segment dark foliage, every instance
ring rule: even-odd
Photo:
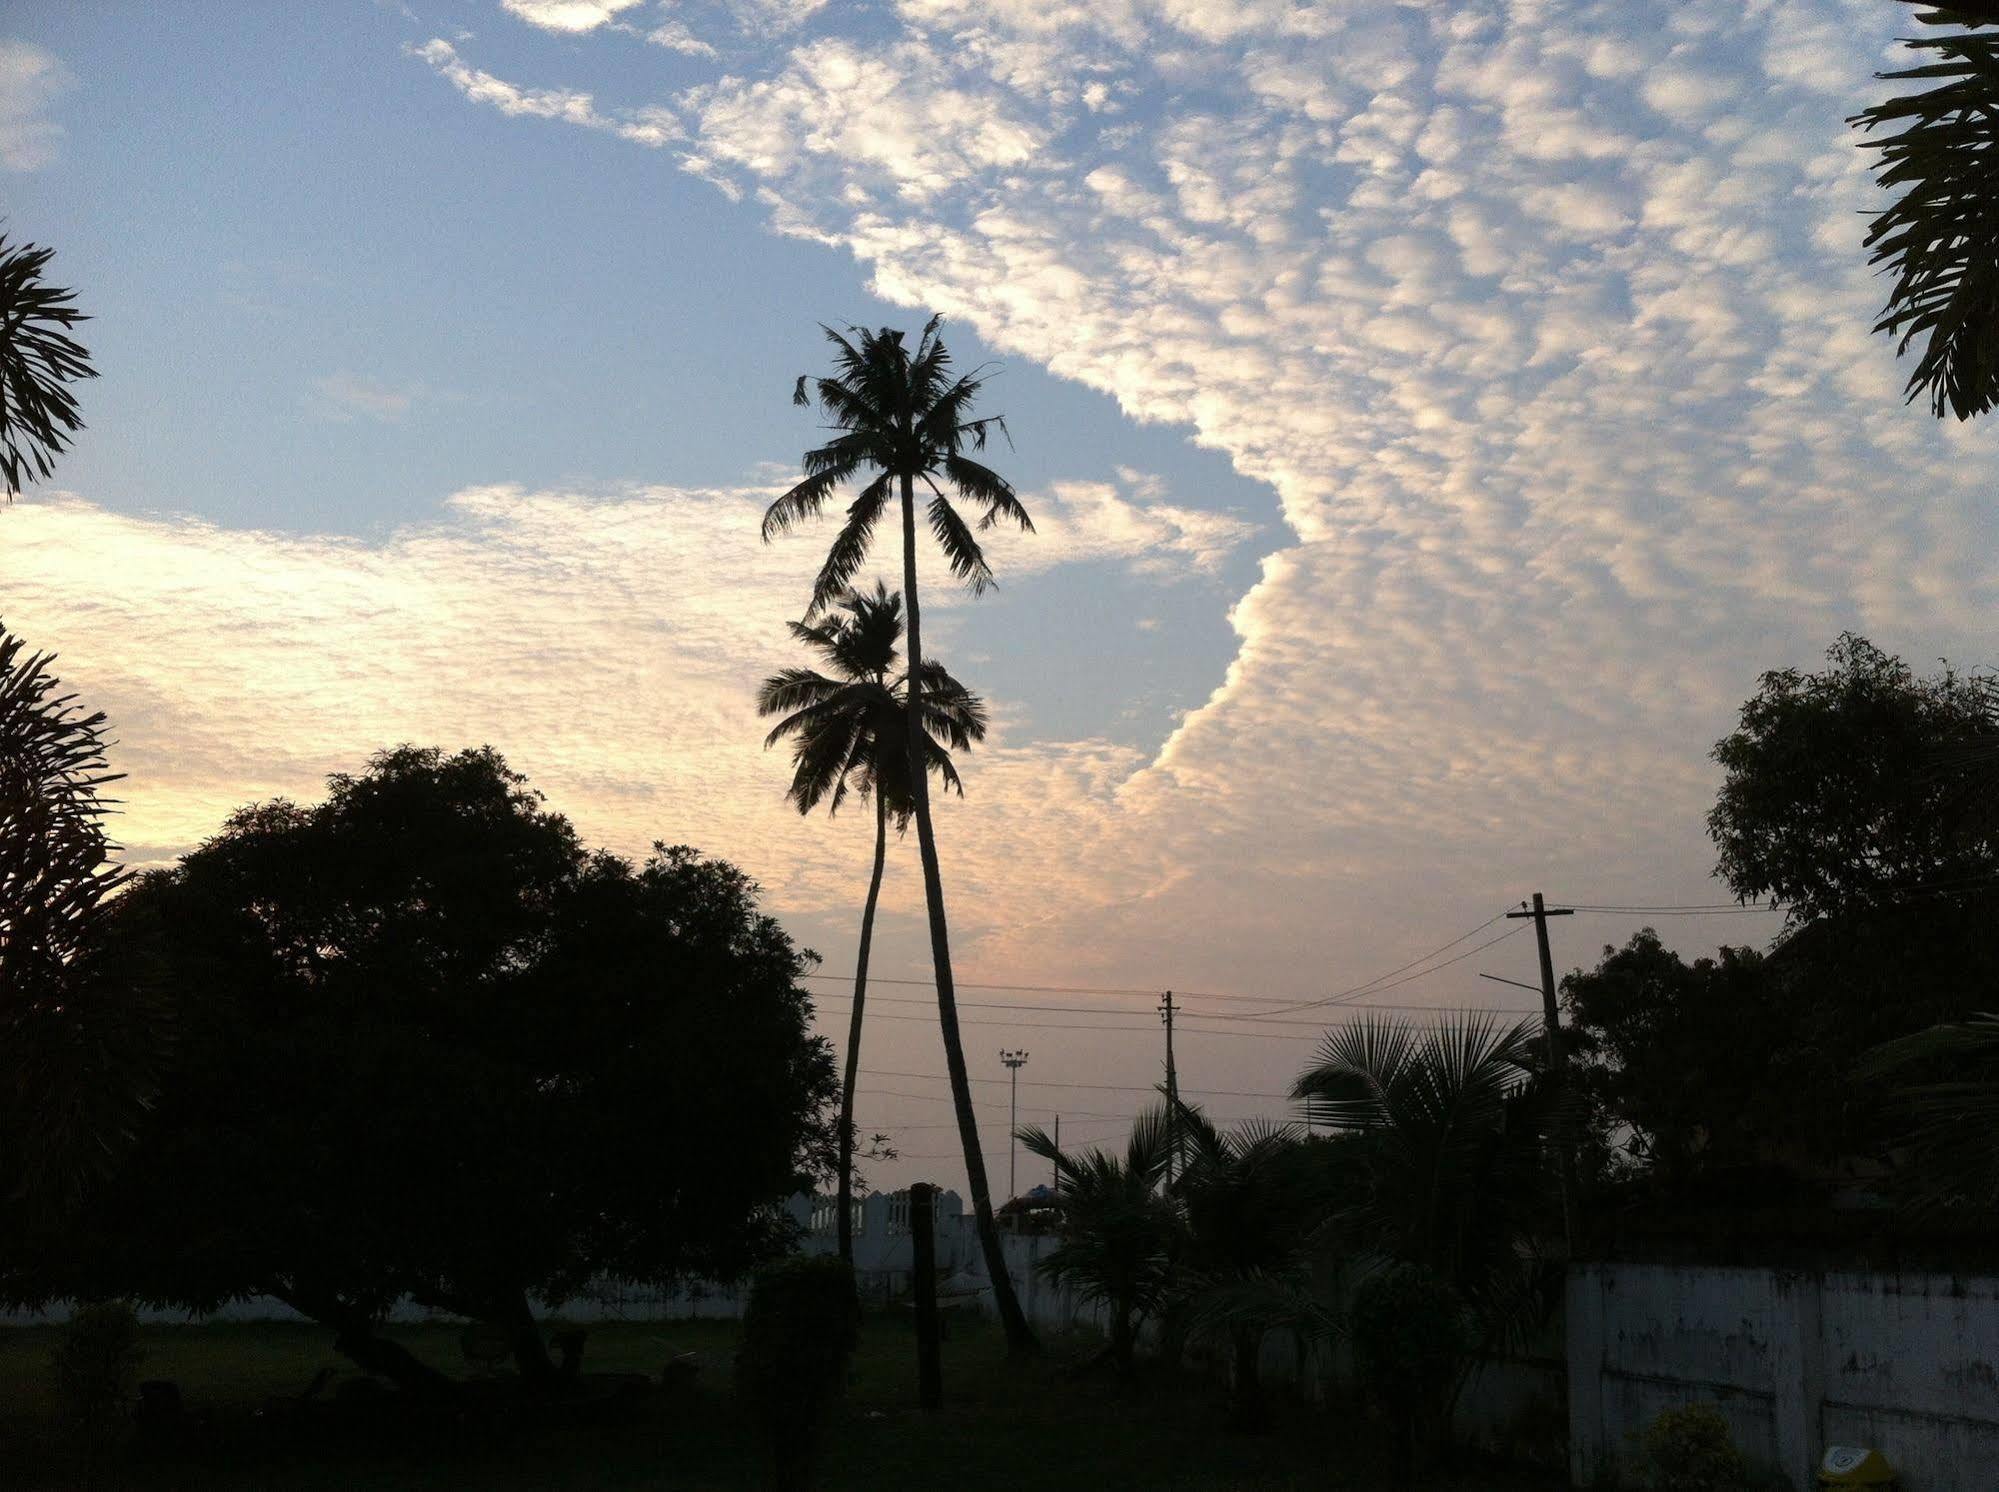
[[[1707,824],[1721,854],[1715,871],[1740,898],[1770,898],[1787,906],[1793,924],[1924,898],[1945,898],[1999,883],[1999,821],[1963,811],[1968,777],[1961,762],[1990,745],[1989,691],[1945,667],[1933,676],[1917,677],[1903,661],[1847,633],[1828,652],[1829,668],[1813,674],[1787,669],[1764,674],[1757,694],[1743,705],[1738,729],[1713,749],[1727,776]]]
[[[129,1141],[150,1097],[163,1028],[143,964],[106,946],[105,931],[113,895],[128,878],[114,863],[104,821],[114,804],[102,791],[120,778],[106,766],[105,716],[86,711],[51,672],[52,656],[31,654],[22,639],[0,628],[0,1197],[37,1212],[61,1208],[110,1164]]]
[[[271,1293],[337,1328],[355,1360],[418,1387],[428,1377],[372,1336],[371,1321],[401,1295],[486,1320],[508,1331],[524,1373],[545,1377],[550,1365],[528,1312],[529,1292],[559,1303],[596,1275],[659,1283],[689,1273],[727,1278],[786,1244],[781,1198],[831,1161],[832,1064],[797,981],[809,960],[757,906],[755,886],[738,870],[684,848],[660,848],[643,866],[589,851],[491,750],[443,753],[406,747],[379,755],[363,775],[333,777],[327,801],[307,808],[281,799],[245,809],[174,869],[145,876],[119,901],[118,936],[158,957],[182,1039],[153,1117],[125,1168],[70,1228],[47,1238],[16,1294],[119,1295],[199,1309],[250,1293]]]
[[[19,492],[24,477],[47,478],[53,472],[53,458],[67,448],[71,434],[83,426],[69,382],[95,376],[87,350],[67,334],[77,323],[90,319],[74,309],[72,291],[46,283],[44,273],[54,250],[31,243],[11,243],[0,233],[0,478],[8,498]]]
[[[1445,1281],[1420,1265],[1402,1262],[1372,1273],[1355,1288],[1349,1316],[1355,1371],[1365,1393],[1388,1422],[1395,1441],[1401,1481],[1407,1485],[1423,1458],[1423,1450],[1441,1442],[1449,1404],[1479,1334],[1463,1298]]]
[[[1986,0],[1905,0],[1928,30],[1905,44],[1923,56],[1918,65],[1881,76],[1922,86],[1865,110],[1849,121],[1866,132],[1893,131],[1865,145],[1878,153],[1879,184],[1898,193],[1894,204],[1874,217],[1866,240],[1872,263],[1892,270],[1896,281],[1876,329],[1898,337],[1898,354],[1920,339],[1924,348],[1907,385],[1910,400],[1927,393],[1934,413],[1965,419],[1989,411],[1999,399],[1999,188],[1995,188],[1994,161],[1999,158],[1999,31],[1999,7]]]
[[[813,1462],[825,1414],[842,1389],[849,1360],[858,1341],[860,1313],[852,1264],[837,1257],[800,1255],[767,1264],[756,1272],[736,1360],[737,1385],[771,1457],[775,1485],[784,1492],[811,1486]]]
[[[58,1406],[67,1427],[79,1435],[95,1438],[105,1436],[128,1410],[134,1394],[138,1367],[142,1359],[136,1312],[124,1301],[107,1301],[81,1306],[63,1326],[51,1362]]]

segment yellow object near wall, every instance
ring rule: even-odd
[[[1865,1448],[1833,1446],[1826,1450],[1819,1470],[1818,1481],[1823,1486],[1856,1486],[1889,1487],[1895,1483],[1894,1472],[1879,1451]]]

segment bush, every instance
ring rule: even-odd
[[[852,1265],[834,1256],[792,1256],[762,1267],[755,1275],[736,1360],[737,1386],[771,1454],[776,1487],[789,1489],[809,1487],[812,1458],[824,1413],[842,1389],[847,1364],[858,1339],[859,1307]]]
[[[1643,1433],[1640,1446],[1648,1469],[1648,1485],[1660,1492],[1739,1492],[1748,1485],[1746,1464],[1733,1442],[1725,1422],[1716,1407],[1702,1402],[1662,1412]]]
[[[93,1439],[103,1434],[134,1395],[137,1367],[142,1355],[138,1345],[138,1320],[131,1306],[123,1302],[105,1302],[81,1306],[64,1327],[52,1359],[58,1401],[64,1422],[74,1430]]]
[[[1367,1277],[1356,1290],[1348,1315],[1356,1373],[1363,1388],[1389,1421],[1396,1445],[1400,1477],[1405,1483],[1413,1474],[1421,1448],[1439,1442],[1450,1398],[1474,1344],[1464,1303],[1450,1286],[1422,1267],[1399,1263]]]

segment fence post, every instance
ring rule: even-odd
[[[941,1404],[941,1373],[936,1281],[933,1198],[935,1187],[926,1183],[914,1183],[909,1189],[909,1218],[912,1242],[912,1269],[915,1306],[920,1407],[934,1412]]]

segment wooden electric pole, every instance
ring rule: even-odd
[[[1160,1012],[1166,1035],[1166,1082],[1169,1110],[1169,1150],[1168,1173],[1169,1184],[1175,1178],[1180,1162],[1180,1138],[1179,1105],[1174,1049],[1174,1018],[1176,1009],[1172,991],[1167,990],[1162,998]]]
[[[1572,908],[1548,909],[1541,892],[1536,891],[1522,909],[1507,914],[1509,919],[1533,918],[1536,930],[1543,1000],[1547,1078],[1550,1083],[1559,1084],[1565,1076],[1559,1041],[1559,1017],[1554,974],[1546,921],[1551,916],[1573,915]],[[1574,1257],[1574,1226],[1572,1197],[1575,1187],[1573,1158],[1565,1139],[1558,1130],[1557,1143],[1564,1234],[1567,1256]]]
[[[1548,909],[1545,905],[1543,894],[1538,891],[1532,894],[1531,905],[1523,902],[1522,909],[1505,914],[1510,919],[1533,918],[1536,930],[1544,1011],[1544,1030],[1548,1070],[1552,1077],[1559,1065],[1559,1018],[1556,987],[1547,928],[1547,917],[1573,915],[1573,910],[1568,908]]]

